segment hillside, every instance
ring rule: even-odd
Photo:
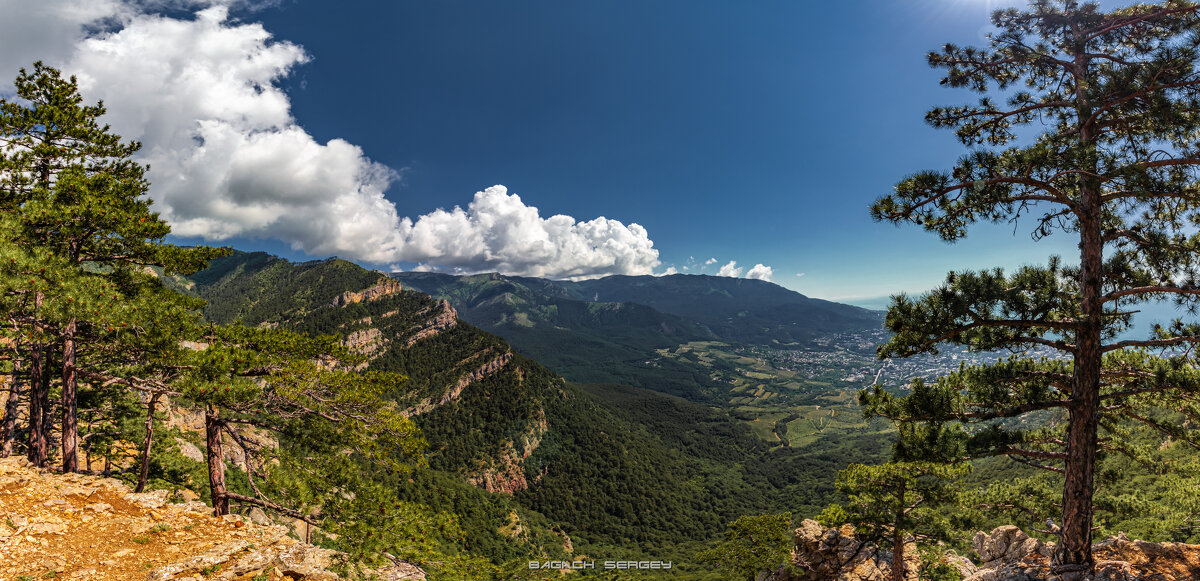
[[[542,279],[487,274],[461,277],[434,273],[392,273],[406,287],[451,303],[465,321],[503,337],[519,351],[535,359],[571,381],[587,383],[615,383],[632,385],[700,401],[719,400],[720,386],[701,368],[672,361],[652,365],[647,363],[648,356],[658,349],[670,348],[683,343],[712,339],[712,333],[697,323],[641,304],[613,302],[590,302],[570,297],[561,283]]]
[[[584,300],[615,302],[632,302],[646,305],[662,312],[684,317],[704,325],[719,338],[726,341],[788,348],[805,346],[816,337],[829,334],[878,328],[882,321],[882,313],[857,307],[808,297],[767,281],[716,276],[675,274],[668,276],[611,276],[593,280],[563,283],[564,287],[574,296]]]
[[[336,333],[371,359],[367,368],[404,373],[410,380],[395,398],[410,411],[430,444],[427,455],[432,470],[395,483],[399,497],[467,516],[469,549],[507,560],[523,554],[496,531],[506,528],[512,510],[544,532],[535,546],[551,547],[550,530],[561,530],[574,546],[622,554],[675,555],[718,534],[735,516],[802,504],[816,511],[832,492],[832,474],[856,455],[823,454],[821,459],[769,452],[749,430],[725,414],[646,390],[625,391],[619,401],[641,400],[638,408],[663,410],[656,420],[675,429],[640,423],[626,406],[608,404],[612,389],[582,391],[532,360],[514,352],[505,341],[461,321],[455,308],[341,260],[294,264],[260,254],[241,254],[215,261],[211,269],[189,279],[188,291],[210,301],[205,314],[217,323],[239,320],[247,324],[277,326],[310,333]],[[881,451],[868,446],[857,455],[866,462]],[[680,323],[681,333],[695,330]]]
[[[765,281],[699,275],[647,276],[612,276],[590,281],[572,282],[491,274],[456,276],[434,273],[403,272],[389,275],[411,288],[452,303],[464,320],[503,337],[518,349],[572,381],[632,385],[708,403],[725,403],[728,383],[715,379],[710,369],[681,358],[654,357],[654,352],[694,342],[715,341],[782,349],[823,348],[813,340],[839,333],[856,333],[880,328],[881,313],[807,297]]]

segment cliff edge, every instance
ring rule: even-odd
[[[0,458],[0,581],[41,578],[125,581],[144,579],[148,581],[188,580],[275,581],[289,580],[332,581],[341,578],[329,569],[336,561],[338,553],[291,539],[283,526],[264,526],[249,522],[237,515],[214,517],[209,506],[199,501],[171,503],[171,491],[161,490],[135,494],[119,480],[80,474],[65,474],[34,468],[23,458]],[[426,578],[420,570],[403,562],[390,569],[372,572],[388,581]]]

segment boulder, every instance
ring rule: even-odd
[[[891,578],[892,552],[861,541],[855,538],[852,527],[843,527],[839,529],[825,528],[815,521],[806,518],[795,532],[795,545],[793,551],[793,564],[800,573],[778,572],[768,577],[774,581],[887,581]],[[905,545],[905,580],[918,580],[919,557],[915,544],[909,543]]]

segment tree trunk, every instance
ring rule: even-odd
[[[1094,465],[1096,460],[1100,390],[1101,353],[1103,257],[1101,185],[1096,177],[1098,165],[1094,129],[1087,121],[1080,121],[1080,142],[1085,155],[1080,168],[1080,203],[1078,212],[1080,261],[1080,320],[1077,328],[1073,376],[1069,405],[1069,422],[1067,434],[1061,533],[1053,557],[1054,572],[1060,574],[1062,581],[1073,581],[1090,577],[1093,571],[1092,534],[1094,479]],[[1081,91],[1079,100],[1078,119],[1090,119],[1091,109]],[[1085,85],[1086,65],[1081,65],[1076,74],[1076,82],[1080,92]]]
[[[74,337],[76,329],[76,320],[71,318],[63,331],[64,335],[62,362],[62,436],[61,440],[63,460],[63,472],[68,473],[78,472],[77,440],[78,436],[77,383],[77,376],[75,368],[75,344]]]
[[[906,508],[905,495],[906,491],[905,482],[901,481],[898,485],[896,496],[898,500],[898,507],[893,525],[892,535],[893,555],[891,571],[891,581],[905,581],[904,545],[905,513]]]
[[[11,457],[16,431],[16,418],[18,413],[21,390],[19,374],[21,367],[20,359],[14,361],[13,371],[9,383],[9,395],[6,403],[3,421],[0,425],[0,457]]]
[[[29,446],[27,456],[31,463],[39,467],[44,467],[48,457],[49,445],[47,430],[49,410],[49,399],[48,388],[43,371],[43,366],[45,353],[44,346],[36,343],[31,350],[30,357],[29,382],[30,386],[29,405]]]
[[[893,537],[892,541],[893,547],[893,557],[891,573],[891,581],[905,581],[904,544],[903,535],[898,531],[893,531]]]
[[[161,394],[153,393],[149,401],[147,416],[145,426],[146,433],[142,448],[139,479],[135,492],[140,493],[144,491],[148,478],[149,460],[152,442],[153,430],[153,420],[157,402]]]
[[[229,514],[229,500],[226,495],[225,474],[225,469],[222,444],[222,422],[218,419],[216,407],[210,406],[205,418],[207,455],[209,477],[214,515],[219,516]]]

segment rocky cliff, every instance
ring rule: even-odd
[[[795,544],[792,555],[793,565],[800,573],[779,572],[760,576],[761,581],[890,581],[892,552],[857,540],[851,528],[828,529],[811,520],[805,520],[795,532]],[[976,561],[948,552],[944,562],[956,569],[965,581],[1030,581],[1053,580],[1049,565],[1053,544],[1029,537],[1017,527],[1008,525],[996,528],[991,533],[977,532],[971,541]],[[1092,581],[1193,581],[1200,578],[1200,546],[1177,543],[1156,543],[1130,540],[1120,535],[1095,544],[1096,574]],[[915,547],[910,544],[905,550],[906,580],[917,581],[917,562]]]
[[[374,300],[384,296],[398,293],[403,290],[400,282],[389,278],[385,278],[380,280],[376,285],[361,291],[350,291],[344,292],[335,297],[331,303],[335,307],[343,307],[347,305],[367,301]]]

